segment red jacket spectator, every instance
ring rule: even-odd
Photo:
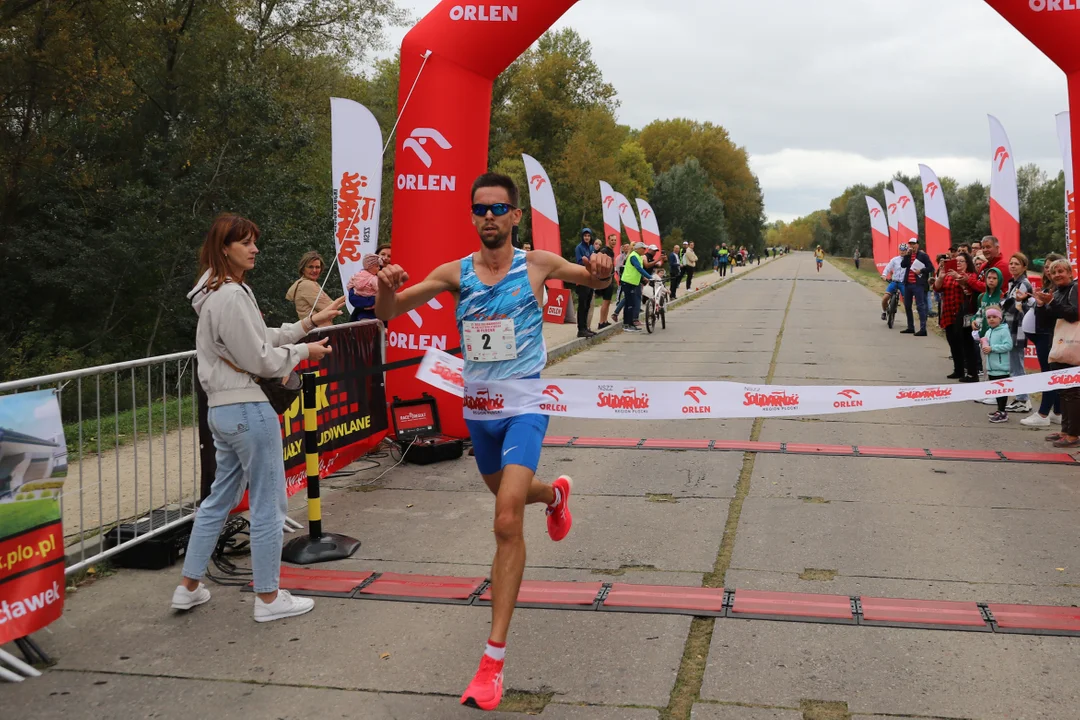
[[[1012,277],[1008,270],[1008,259],[1004,257],[1000,250],[997,240],[987,236],[983,241],[983,252],[986,256],[987,244],[990,243],[996,255],[992,260],[987,255],[987,263],[982,269],[974,281],[968,283],[968,287],[976,293],[982,293],[986,291],[985,277],[991,268],[998,268],[1001,273],[1001,278]]]

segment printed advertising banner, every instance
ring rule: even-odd
[[[926,243],[926,250],[929,256],[934,261],[938,255],[946,254],[951,244],[951,231],[944,193],[937,175],[932,169],[925,165],[920,164],[920,174],[923,187]]]
[[[1001,123],[993,116],[988,116],[990,127],[992,158],[991,167],[990,214],[991,233],[999,240],[1002,255],[1007,258],[1020,250],[1020,227],[1018,185],[1014,158],[1009,140]]]
[[[54,391],[45,390],[0,396],[0,645],[29,635],[47,626],[62,615],[64,601],[64,542],[58,498],[67,472],[67,453],[59,407]]]
[[[899,207],[896,194],[885,188],[884,193],[886,202],[887,214],[887,220],[890,232],[891,247],[894,254],[900,243],[898,227],[899,213]]]
[[[348,283],[354,274],[362,270],[361,260],[364,255],[375,253],[377,248],[382,176],[382,135],[377,121],[365,107],[353,101],[340,98],[331,98],[332,164],[335,217],[335,251],[343,293],[348,296]]]
[[[305,361],[298,366],[297,371],[316,370],[321,378],[316,391],[320,466],[320,476],[324,477],[340,470],[369,452],[383,440],[388,430],[385,393],[381,373],[361,374],[365,368],[378,367],[381,363],[382,338],[378,321],[366,321],[333,327],[313,333],[300,342],[314,342],[328,336],[333,352],[317,363]],[[303,420],[299,396],[279,419],[281,424],[287,492],[290,497],[305,489],[307,484],[306,461],[303,445]],[[248,506],[247,491],[234,512],[246,510]],[[200,413],[206,413],[206,407],[200,407]]]
[[[542,165],[531,156],[522,154],[529,186],[530,198],[533,248],[548,251],[558,255],[562,255],[560,228],[556,200],[549,177]],[[551,289],[561,289],[565,286],[561,280],[550,279],[544,284]]]
[[[1057,114],[1058,136],[1062,154],[1065,178],[1066,243],[1066,255],[1073,267],[1075,276],[1080,269],[1080,229],[1076,209],[1075,182],[1072,159],[1072,144],[1070,126],[1070,112]]]
[[[707,381],[623,381],[572,379],[534,379],[466,384],[462,378],[463,360],[439,351],[430,351],[417,372],[416,379],[463,398],[465,418],[485,420],[529,414],[592,419],[660,420],[795,417],[861,412],[978,400],[1080,386],[1080,369],[1075,368],[990,382],[931,386],[776,386]]]
[[[616,192],[615,195],[616,204],[622,224],[631,245],[638,242],[642,241],[639,225],[632,206],[628,200],[620,193]]]
[[[621,225],[620,214],[616,198],[616,194],[611,185],[604,181],[600,181],[601,198],[604,227],[604,232],[605,244],[607,238],[611,235],[621,236]],[[616,245],[616,255],[620,250]]]
[[[658,221],[654,211],[649,203],[642,199],[638,198],[636,202],[641,220],[641,224],[643,241],[648,245],[653,244],[662,249],[662,246]]]
[[[900,242],[907,242],[920,237],[917,210],[912,193],[904,184],[898,181],[893,182],[898,209],[896,213]]]
[[[887,264],[896,254],[895,249],[891,242],[888,218],[884,211],[876,199],[866,196],[868,211],[870,215],[872,242],[873,258],[879,273],[884,271]]]

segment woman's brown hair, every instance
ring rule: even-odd
[[[325,268],[325,262],[320,254],[316,251],[312,250],[304,254],[301,258],[299,268],[299,277],[304,277],[304,272],[306,268],[313,260],[318,260]]]
[[[253,241],[259,240],[260,231],[257,225],[244,217],[228,213],[217,216],[205,238],[200,254],[200,276],[209,269],[210,275],[205,286],[210,290],[216,290],[230,278],[243,283],[243,275],[238,278],[232,278],[233,272],[225,255],[225,248],[235,242],[242,241],[250,236]]]
[[[1009,259],[1017,259],[1023,266],[1026,270],[1031,265],[1027,256],[1021,252],[1015,252]]]

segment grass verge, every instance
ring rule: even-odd
[[[689,720],[693,706],[699,699],[715,624],[715,618],[693,618],[668,706],[662,709],[660,714],[661,720]],[[745,453],[742,467],[733,498],[730,504],[721,544],[712,571],[703,577],[702,587],[722,588],[733,554],[740,516],[746,498],[749,493],[756,453]],[[797,276],[793,281],[780,329],[776,340],[765,384],[771,383],[774,377],[787,319],[791,308],[797,284]],[[759,438],[764,421],[759,417],[753,423],[750,440],[755,441]]]
[[[163,431],[170,432],[182,427],[191,427],[193,423],[193,396],[155,402],[151,405],[101,416],[100,420],[95,416],[63,425],[69,463],[80,461],[81,457],[96,455],[99,450],[106,452],[117,447],[130,444],[137,435],[144,440],[152,430],[155,437],[160,437]],[[80,425],[82,430],[82,443],[80,448]]]

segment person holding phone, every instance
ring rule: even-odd
[[[1013,338],[1014,345],[1010,353],[1010,373],[1012,377],[1022,377],[1026,374],[1024,359],[1027,343],[1027,339],[1022,327],[1022,322],[1027,312],[1035,306],[1033,286],[1027,276],[1029,261],[1026,255],[1016,251],[1009,259],[1008,266],[1010,277],[1005,292],[1002,307],[1004,322]],[[1017,394],[1006,408],[1008,412],[1029,413],[1033,410],[1027,394]]]
[[[973,296],[961,280],[966,278],[969,283],[974,279],[974,268],[969,255],[959,253],[956,257],[941,264],[935,276],[934,287],[941,297],[939,319],[939,326],[944,329],[951,352],[954,370],[947,378],[967,382],[977,382],[980,365],[976,347],[971,334],[970,320],[973,310],[972,306]]]
[[[1080,305],[1078,301],[1077,282],[1074,278],[1071,264],[1066,259],[1059,259],[1050,264],[1047,269],[1052,285],[1035,293],[1036,307],[1036,319],[1056,326],[1059,322],[1074,323],[1080,321]],[[1056,448],[1073,448],[1080,447],[1080,388],[1070,388],[1058,391],[1061,406],[1062,420],[1062,431],[1046,437]],[[1069,369],[1073,365],[1051,361],[1050,370]]]

